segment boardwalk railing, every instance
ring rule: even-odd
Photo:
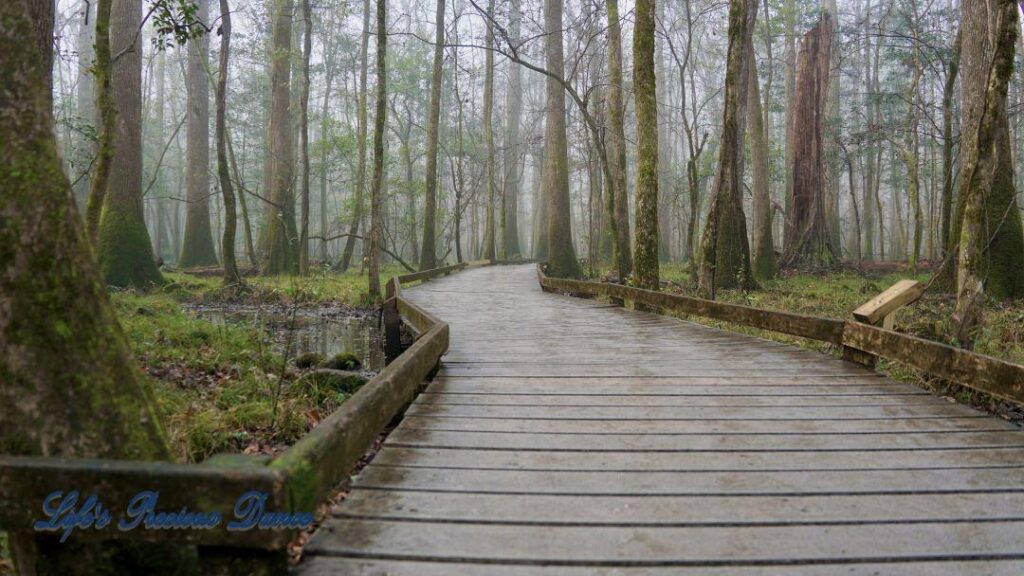
[[[846,359],[856,359],[868,364],[875,357],[899,362],[933,376],[948,380],[1007,401],[1024,404],[1024,366],[974,352],[894,331],[891,327],[893,312],[920,296],[920,286],[916,283],[899,283],[858,309],[851,320],[829,319],[757,308],[647,290],[616,284],[547,277],[538,266],[539,281],[542,289],[592,297],[605,297],[617,301],[629,301],[669,312],[705,317],[745,326],[826,342],[842,348]],[[873,325],[881,320],[886,326]]]
[[[426,377],[436,368],[449,343],[448,325],[401,296],[401,284],[445,275],[469,266],[465,263],[396,277],[388,281],[389,301],[400,316],[418,335],[416,341],[303,438],[275,458],[233,454],[215,456],[199,464],[10,456],[0,456],[0,530],[12,532],[32,532],[34,523],[43,518],[43,499],[55,491],[78,491],[82,501],[94,492],[115,518],[104,529],[76,529],[73,538],[169,541],[210,547],[210,555],[228,555],[234,560],[244,557],[284,569],[284,548],[294,536],[292,531],[270,530],[228,531],[226,526],[234,516],[235,503],[244,493],[255,490],[266,494],[265,510],[280,512],[313,512],[372,446],[377,436],[414,398]],[[118,519],[136,494],[145,491],[159,492],[157,511],[219,512],[223,521],[212,529],[136,530],[122,531],[117,528]],[[250,548],[251,552],[224,549]],[[239,565],[240,574],[250,569]]]

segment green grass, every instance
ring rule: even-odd
[[[148,293],[129,290],[112,292],[112,302],[131,346],[154,390],[173,451],[178,461],[197,462],[219,452],[272,452],[291,444],[345,400],[345,394],[307,396],[288,388],[301,375],[291,358],[285,359],[275,350],[267,326],[254,323],[215,323],[188,313],[182,308],[185,303],[214,304],[228,301],[259,305],[312,306],[332,302],[355,308],[369,306],[366,278],[355,272],[339,273],[319,272],[307,277],[269,277],[247,278],[249,289],[243,292],[223,289],[220,277],[200,277],[178,272],[165,274],[172,284]],[[382,278],[400,271],[386,266]]]

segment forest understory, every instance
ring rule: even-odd
[[[138,362],[151,381],[176,461],[197,462],[217,453],[276,454],[305,434],[356,390],[342,390],[331,383],[316,382],[310,375],[337,354],[352,354],[360,365],[354,368],[364,380],[372,376],[383,364],[381,343],[377,333],[377,314],[368,303],[366,281],[356,269],[347,273],[323,272],[304,277],[292,276],[250,278],[244,291],[224,287],[219,278],[177,271],[164,271],[169,284],[150,290],[114,290],[111,295],[115,310]],[[386,266],[384,272],[399,272]]]

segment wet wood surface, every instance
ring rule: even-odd
[[[1024,432],[996,418],[823,354],[669,318],[540,291],[533,265],[473,269],[405,290],[403,295],[450,324],[450,350],[435,380],[417,399],[342,504],[309,541],[298,574],[415,575],[646,575],[1024,574]]]

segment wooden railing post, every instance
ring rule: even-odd
[[[899,309],[917,300],[923,294],[924,286],[917,280],[901,280],[859,307],[852,314],[855,322],[871,325],[880,325],[889,331],[895,328],[895,316]],[[843,350],[843,359],[874,368],[876,361],[875,355],[844,345]]]

